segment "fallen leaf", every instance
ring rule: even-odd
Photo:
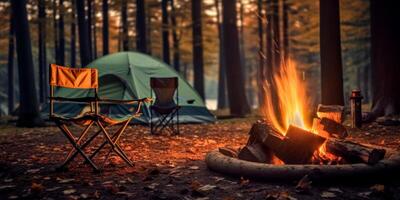
[[[310,193],[311,187],[311,183],[313,182],[309,179],[308,175],[306,175],[301,179],[300,180],[296,186],[295,189],[297,193]]]
[[[192,166],[190,167],[189,168],[189,169],[194,170],[198,170],[200,168],[197,166]]]
[[[40,169],[30,169],[25,172],[29,173],[36,173],[40,171]]]
[[[205,192],[207,192],[217,187],[218,186],[212,185],[207,184],[207,185],[202,186],[197,189],[197,190]]]
[[[31,188],[31,192],[34,193],[41,193],[45,189],[43,185],[39,183],[32,183]]]
[[[95,197],[93,198],[99,199],[101,194],[98,190],[96,190],[93,195]]]
[[[13,181],[13,179],[4,179],[5,184],[6,183],[9,183]]]
[[[384,192],[385,188],[385,186],[381,184],[377,184],[370,187],[370,189],[374,191],[379,193]]]
[[[249,179],[244,179],[246,178],[241,177],[239,183],[241,187],[249,185],[250,181]]]
[[[328,191],[340,193],[343,193],[343,191],[338,188],[329,188]]]
[[[59,180],[59,183],[69,183],[73,181],[74,181],[76,180],[72,178],[70,179],[63,179]]]
[[[369,192],[361,192],[357,194],[359,196],[364,198],[368,198],[369,196],[372,192],[368,191]]]
[[[113,194],[117,194],[115,193],[119,192],[119,188],[116,186],[112,184],[106,184],[108,185],[104,185],[104,187],[105,189]]]
[[[116,195],[121,195],[129,197],[131,197],[135,194],[134,193],[124,192],[117,192]]]
[[[197,180],[195,180],[191,182],[190,186],[192,190],[196,190],[201,187],[200,181],[199,183]]]
[[[335,198],[336,196],[334,193],[325,191],[326,192],[322,192],[322,194],[320,196],[323,198]]]
[[[50,188],[46,189],[46,191],[51,192],[59,189],[62,187],[52,187],[54,188]]]
[[[1,187],[0,185],[0,190],[4,189],[13,188],[16,186],[14,185],[2,185]]]
[[[127,179],[128,182],[133,183],[135,182],[129,177]]]
[[[66,189],[68,190],[64,190],[63,193],[65,195],[69,195],[74,193],[77,191],[74,189]]]

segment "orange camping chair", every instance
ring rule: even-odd
[[[133,167],[133,164],[121,147],[118,142],[126,127],[133,118],[140,116],[141,107],[143,103],[149,101],[149,99],[123,100],[100,99],[98,96],[98,73],[97,69],[91,68],[71,68],[50,64],[50,111],[49,116],[50,120],[54,121],[66,137],[73,147],[62,164],[59,169],[65,169],[68,164],[79,154],[83,157],[86,163],[90,164],[96,172],[99,170],[93,160],[97,153],[105,147],[108,143],[111,147],[104,160],[103,166],[113,151],[129,165]],[[107,105],[124,104],[133,105],[135,109],[129,115],[121,116],[111,116],[100,112],[99,104],[109,104]],[[106,140],[89,156],[84,150],[101,132]],[[84,106],[80,113],[74,115],[62,113],[63,107],[68,104]],[[66,94],[71,94],[84,91],[88,93],[85,97],[69,97],[60,91],[55,97],[55,89],[77,90]],[[83,131],[79,134],[76,137],[67,126],[73,123],[84,126]],[[93,125],[95,125],[100,129],[84,141],[84,139]],[[116,125],[122,125],[114,134],[110,134],[106,127]]]

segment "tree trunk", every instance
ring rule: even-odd
[[[103,55],[105,55],[109,54],[109,21],[108,0],[103,0],[102,5],[102,21],[103,25],[102,30],[103,50]]]
[[[96,12],[97,14],[96,7],[96,1],[94,0],[91,1],[92,7],[92,13],[91,11],[92,19],[92,29],[91,29],[93,33],[93,38],[92,42],[93,46],[93,59],[96,59],[97,57],[97,34],[96,17]]]
[[[246,98],[248,98],[248,102],[251,106],[253,104],[252,100],[253,100],[251,93],[252,93],[251,82],[251,76],[250,78],[251,70],[249,66],[249,69],[246,63],[245,44],[244,37],[245,39],[244,30],[244,7],[243,0],[239,0],[240,10],[239,9],[240,15],[239,14],[240,22],[240,32],[239,36],[240,44],[239,46],[241,59],[241,65],[243,69],[243,77],[245,86],[245,90]]]
[[[70,66],[72,67],[76,67],[76,0],[72,0],[71,11],[71,24],[70,26],[71,30],[70,51]]]
[[[47,78],[46,50],[46,20],[45,5],[45,1],[43,0],[39,0],[38,5],[38,50],[39,54],[38,58],[39,64],[39,89],[40,93],[39,98],[40,103],[42,103],[46,101],[47,92]]]
[[[176,15],[177,15],[174,3],[174,0],[170,0],[171,8],[171,21],[173,29],[172,28],[173,46],[173,63],[174,67],[177,72],[181,72],[180,65],[180,39],[178,38],[177,29],[178,29],[176,19]]]
[[[274,50],[273,43],[273,39],[272,34],[273,36],[272,27],[272,17],[273,13],[272,9],[271,0],[267,0],[266,5],[267,20],[266,25],[266,69],[264,72],[264,76],[268,82],[268,83],[272,83],[274,70],[273,64],[274,66],[273,58],[274,60],[273,53],[273,48]]]
[[[65,41],[64,22],[64,6],[63,4],[64,0],[59,0],[59,11],[58,32],[58,43],[59,41],[58,50],[59,59],[57,63],[58,64],[64,66],[65,64]]]
[[[217,21],[217,26],[219,42],[219,67],[218,88],[218,99],[217,104],[218,102],[217,108],[220,109],[224,109],[228,107],[228,103],[226,87],[226,68],[224,56],[223,43],[223,32],[221,20],[220,6],[220,2],[219,0],[215,0],[216,13]]]
[[[14,67],[14,62],[15,42],[15,18],[14,20],[12,13],[12,9],[10,12],[9,31],[9,35],[8,60],[8,115],[12,115],[15,105],[15,84],[14,77],[15,72]]]
[[[279,6],[279,0],[272,0],[272,12],[273,10],[272,18],[272,22],[273,42],[273,48],[274,64],[274,69],[279,69],[281,62],[281,58],[280,33]]]
[[[136,29],[137,33],[136,42],[137,49],[138,51],[143,53],[147,53],[147,49],[146,26],[146,18],[145,5],[145,1],[143,0],[136,0],[136,10],[137,8],[136,15]]]
[[[88,26],[85,19],[85,9],[84,11],[85,5],[85,1],[83,0],[76,0],[77,11],[78,17],[78,24],[79,38],[80,50],[80,54],[81,66],[85,66],[90,63],[91,59],[92,60],[89,42],[89,33]]]
[[[15,24],[15,30],[18,62],[19,70],[20,102],[19,114],[17,124],[17,126],[30,127],[41,125],[44,124],[40,117],[36,91],[35,84],[33,61],[31,47],[31,42],[28,19],[26,7],[26,0],[19,0],[17,1],[11,1],[12,11]]]
[[[283,0],[283,39],[282,43],[284,55],[284,62],[286,63],[289,57],[289,16],[288,18],[289,11],[290,9],[288,0]]]
[[[87,14],[86,12],[87,20],[88,36],[89,37],[88,41],[89,45],[89,51],[92,59],[93,57],[93,44],[92,27],[92,0],[87,0]]]
[[[151,36],[152,32],[151,25],[151,20],[152,18],[150,12],[151,14],[151,8],[149,4],[146,4],[146,13],[149,13],[146,16],[146,22],[147,20],[146,27],[146,31],[148,35],[147,34],[146,40],[147,52],[150,56],[152,53],[152,43]]]
[[[331,1],[320,0],[320,43],[321,65],[321,98],[322,104],[329,105],[344,105],[343,86],[342,70],[341,49],[340,30],[339,7],[339,0],[329,0]]]
[[[59,64],[60,59],[59,52],[59,43],[58,39],[59,35],[58,33],[59,29],[58,28],[57,11],[57,0],[53,0],[53,26],[54,48],[54,53],[55,63],[58,64]]]
[[[275,24],[274,18],[276,10],[273,8],[277,6],[275,6],[273,0],[267,0],[266,5],[267,20],[266,27],[266,64],[264,72],[264,87],[268,87],[268,91],[270,91],[270,95],[265,93],[264,100],[264,103],[268,101],[265,98],[271,98],[275,112],[279,115],[279,107],[278,96],[276,91],[276,87],[274,83],[274,75],[278,70],[275,63],[279,63],[280,58],[277,56],[276,44],[278,44],[274,41],[275,33],[274,28]],[[263,88],[264,92],[266,92],[264,88]],[[276,116],[279,118],[281,116]],[[279,59],[277,62],[276,59]]]
[[[127,0],[122,0],[121,3],[121,10],[122,28],[122,50],[125,51],[129,51],[129,44],[128,27],[128,19],[127,10],[128,4]]]
[[[202,30],[202,21],[201,17],[202,13],[202,1],[196,0],[192,0],[192,25],[193,47],[193,56],[194,78],[194,87],[199,94],[202,98],[204,101],[205,99],[204,83],[203,54]]]
[[[376,117],[384,115],[400,114],[400,89],[398,81],[400,80],[400,68],[398,60],[398,47],[400,46],[399,29],[397,26],[400,13],[397,9],[395,2],[371,0],[370,6],[371,20],[371,53],[372,97],[372,112]]]
[[[241,61],[239,49],[239,42],[237,24],[236,0],[223,0],[223,35],[224,39],[223,44],[224,44],[225,62],[227,67],[226,72],[227,81],[228,89],[229,102],[231,115],[236,116],[242,117],[249,113],[250,109],[245,95],[245,90],[243,76],[243,70],[241,65]]]
[[[167,6],[168,8],[168,0],[163,0],[161,1],[162,17],[162,43],[163,55],[163,59],[165,63],[170,64],[170,60],[169,41],[169,28],[168,11]]]
[[[257,72],[258,76],[258,81],[257,79],[258,85],[258,95],[259,107],[260,107],[264,104],[265,92],[263,88],[263,86],[265,79],[264,69],[266,56],[264,50],[264,38],[263,21],[264,17],[262,11],[262,5],[263,1],[261,0],[257,0],[257,11],[258,27],[258,31],[259,57],[259,63]]]

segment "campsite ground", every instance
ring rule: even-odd
[[[62,161],[65,151],[71,148],[63,136],[56,127],[26,129],[8,125],[0,125],[0,199],[14,199],[18,198],[33,199],[227,199],[318,199],[322,198],[355,199],[400,199],[400,185],[375,181],[368,183],[354,185],[339,183],[311,183],[310,188],[300,192],[295,189],[297,182],[287,183],[267,183],[268,179],[263,181],[250,180],[245,178],[229,177],[208,170],[204,162],[204,156],[208,151],[225,146],[238,147],[244,144],[248,137],[247,133],[255,119],[232,119],[219,121],[215,124],[199,125],[183,125],[179,136],[150,136],[148,127],[140,126],[130,126],[122,139],[123,147],[135,163],[135,167],[126,167],[121,160],[113,158],[102,173],[94,174],[88,166],[76,164],[81,162],[73,162],[74,166],[65,172],[56,172],[53,168]],[[382,145],[393,148],[398,149],[400,142],[398,135],[400,131],[399,126],[381,126],[375,122],[365,125],[361,131],[352,131],[351,137],[359,141]]]

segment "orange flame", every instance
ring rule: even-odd
[[[266,95],[264,108],[262,110],[264,115],[274,128],[284,135],[290,124],[295,125],[306,130],[311,130],[311,126],[306,121],[306,113],[305,113],[308,100],[305,91],[305,86],[299,77],[294,62],[289,60],[287,64],[283,64],[279,69],[279,72],[274,75],[272,83],[266,83],[265,86]],[[279,106],[277,110],[274,107],[274,94],[276,94],[276,99]],[[276,87],[272,87],[273,84]]]

